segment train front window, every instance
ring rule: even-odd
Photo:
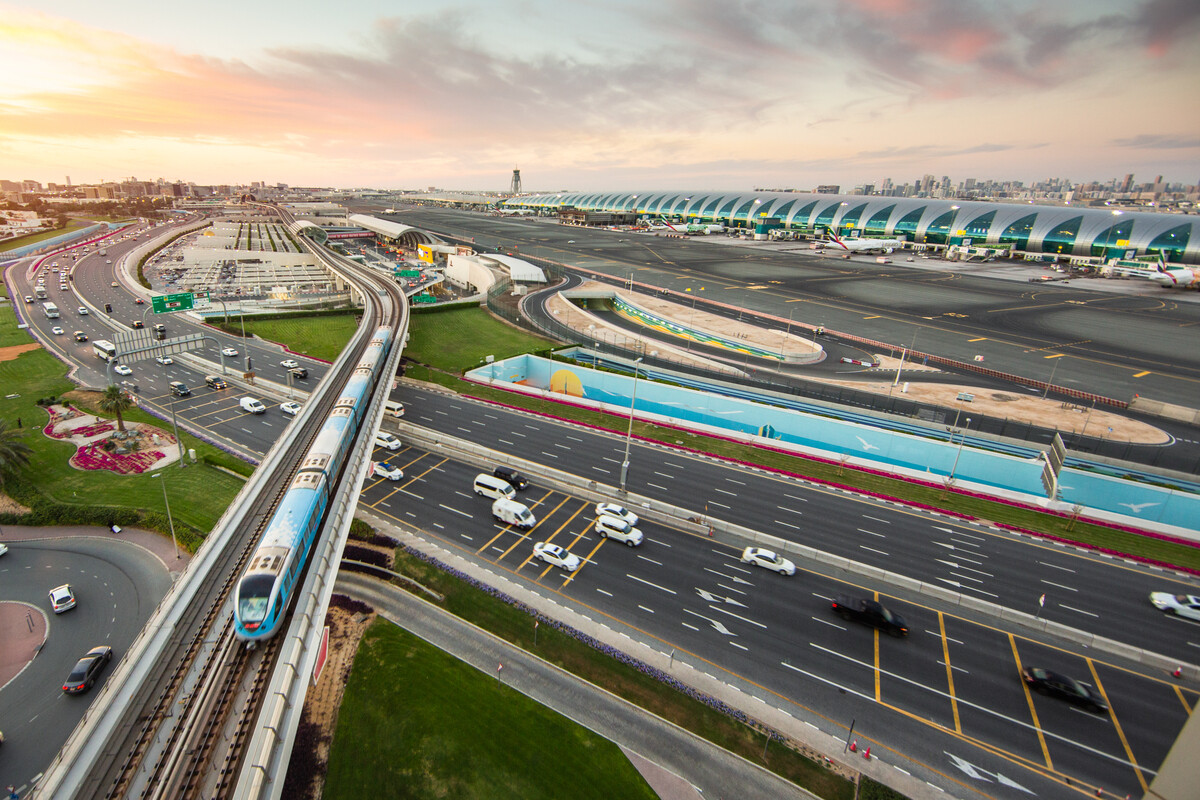
[[[238,615],[244,627],[251,629],[257,628],[265,619],[267,612],[274,580],[274,575],[255,575],[243,579],[239,594]]]

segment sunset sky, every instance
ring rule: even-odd
[[[1138,181],[1200,182],[1200,1],[1182,0],[532,0],[163,3],[80,0],[19,4],[0,2],[0,178],[82,183],[126,178],[188,180],[200,183],[277,182],[306,186],[503,190],[519,165],[526,190],[810,188],[820,183],[911,182],[927,173],[962,178],[1107,180],[1133,171]]]

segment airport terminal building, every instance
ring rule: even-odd
[[[563,209],[616,213],[701,224],[719,224],[766,234],[777,228],[803,236],[815,236],[828,227],[844,238],[901,238],[917,246],[1006,247],[1018,254],[1065,262],[1072,258],[1102,260],[1162,255],[1170,263],[1200,264],[1200,216],[1088,207],[1055,206],[942,199],[780,192],[724,193],[684,192],[640,192],[632,193],[553,193],[510,198],[503,206],[510,209],[528,209],[551,216]]]

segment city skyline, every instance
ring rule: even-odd
[[[1185,0],[984,3],[947,0],[854,0],[836,5],[749,0],[731,7],[709,1],[561,6],[539,0],[465,1],[431,11],[416,2],[350,4],[333,15],[314,3],[236,5],[220,0],[198,10],[131,3],[103,6],[67,0],[45,13],[1,3],[0,59],[9,78],[0,88],[0,173],[17,180],[83,184],[134,176],[220,185],[259,181],[307,186],[503,190],[515,165],[529,189],[618,189],[633,186],[697,189],[902,183],[928,174],[1035,183],[1056,175],[1078,183],[1105,182],[1132,172],[1141,184],[1158,175],[1188,186],[1200,180],[1200,99],[1190,80],[1200,62],[1200,6]]]

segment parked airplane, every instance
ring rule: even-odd
[[[663,222],[647,221],[648,229],[652,231],[676,233],[694,235],[704,235],[725,232],[725,226],[721,224],[708,224],[673,222]]]
[[[1200,271],[1181,267],[1167,267],[1164,259],[1160,258],[1155,275],[1150,278],[1165,288],[1200,288]]]
[[[903,247],[904,241],[899,239],[855,238],[845,239],[839,238],[832,228],[825,228],[826,234],[833,243],[849,252],[881,252],[890,253]]]

